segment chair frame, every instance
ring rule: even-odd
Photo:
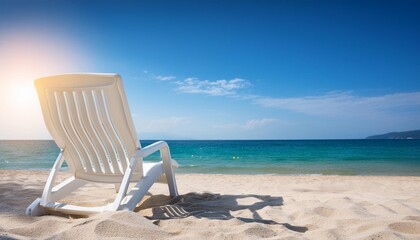
[[[138,147],[132,155],[123,175],[122,180],[118,181],[109,180],[103,181],[106,177],[96,179],[85,179],[79,178],[75,175],[56,185],[55,184],[56,177],[60,170],[65,160],[65,148],[61,150],[52,168],[43,191],[41,198],[37,198],[26,210],[26,215],[41,215],[53,212],[59,212],[67,214],[84,215],[91,215],[97,213],[108,211],[112,211],[127,210],[132,211],[141,200],[155,182],[165,174],[171,198],[178,196],[178,192],[173,167],[176,163],[171,157],[169,147],[167,143],[163,141],[159,141],[143,148]],[[89,207],[79,206],[57,202],[89,182],[98,183],[113,183],[117,192],[115,200],[111,203],[105,206]],[[142,159],[148,156],[159,150],[162,162],[144,162]],[[140,169],[143,175],[138,179],[132,175]],[[138,182],[128,191],[130,182]],[[78,77],[83,76],[83,74],[77,74]],[[118,75],[112,75],[117,77],[121,81]],[[93,74],[86,74],[90,76]]]

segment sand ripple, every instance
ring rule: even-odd
[[[166,185],[156,185],[150,190],[153,195],[147,196],[134,212],[113,212],[100,214],[87,218],[78,218],[74,216],[54,216],[30,217],[23,214],[27,205],[41,194],[42,188],[47,176],[47,172],[11,171],[0,171],[0,239],[185,239],[420,239],[420,177],[364,177],[316,176],[276,176],[178,175],[178,183],[181,196],[171,199],[167,196]],[[113,186],[99,187],[93,184],[65,201],[87,205],[103,204],[110,201],[110,197],[115,196]]]

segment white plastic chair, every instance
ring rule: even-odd
[[[55,211],[68,214],[87,215],[107,211],[128,210],[132,211],[159,177],[165,174],[170,194],[173,198],[178,195],[176,183],[172,167],[174,162],[171,158],[169,148],[166,142],[160,141],[143,148],[141,148],[134,126],[127,102],[121,78],[115,74],[64,74],[37,79],[35,83],[39,97],[46,126],[61,151],[50,173],[41,198],[36,199],[26,210],[27,215],[40,215]],[[71,205],[57,202],[88,182],[115,184],[117,194],[114,202],[104,206],[88,207]],[[55,186],[55,180],[57,173],[65,160],[73,176]],[[156,163],[143,162],[143,158],[159,150],[162,160]],[[130,182],[138,183],[127,193]]]

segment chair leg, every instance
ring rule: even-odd
[[[164,160],[163,163],[163,168],[165,173],[166,179],[167,184],[168,182],[169,193],[171,196],[172,197],[176,197],[180,194],[178,194],[178,189],[176,184],[175,175],[172,166],[172,161],[170,160]]]
[[[172,161],[170,157],[169,149],[162,149],[161,152],[161,154],[163,162],[164,172],[166,177],[169,190],[171,198],[172,197],[176,197],[179,195],[178,192],[175,177],[173,170],[172,163]]]
[[[113,185],[115,186],[115,192],[118,193],[121,186],[121,184],[117,183]]]
[[[37,198],[35,201],[26,208],[25,214],[31,216],[40,216],[45,214],[45,212],[44,208],[40,205],[41,199],[42,198]]]
[[[173,173],[171,168],[171,171],[166,171],[165,169],[165,173],[169,190],[171,198],[172,197],[177,197],[179,194],[177,188],[176,181]]]
[[[56,160],[51,170],[44,188],[42,195],[40,204],[43,205],[50,201],[50,198],[53,187],[57,173],[58,173],[60,168],[64,161],[63,151],[61,151]]]

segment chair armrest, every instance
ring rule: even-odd
[[[130,162],[130,168],[134,168],[136,162],[136,159],[145,157],[157,151],[160,151],[160,155],[163,163],[163,169],[169,186],[170,196],[174,197],[179,195],[177,190],[175,178],[173,171],[173,167],[178,167],[178,163],[171,158],[170,150],[168,144],[164,141],[159,141],[154,143],[136,151],[133,158]]]
[[[143,158],[148,156],[157,151],[160,151],[169,149],[169,148],[168,144],[164,141],[158,141],[141,149],[137,150],[135,154],[134,155],[135,158]]]

